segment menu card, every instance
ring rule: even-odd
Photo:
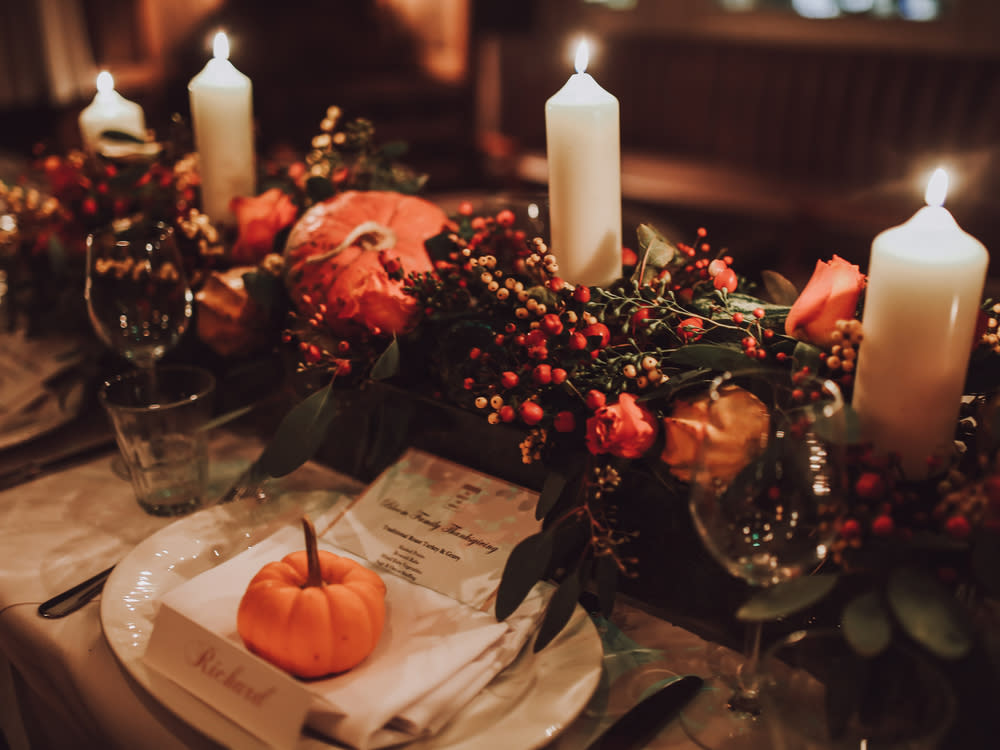
[[[535,493],[417,450],[410,450],[384,473],[348,507],[314,519],[324,549],[362,560],[387,573],[387,620],[384,635],[372,655],[352,671],[315,681],[299,681],[247,651],[236,632],[236,611],[246,585],[263,564],[302,547],[301,530],[289,527],[227,562],[178,586],[163,597],[145,657],[148,664],[273,747],[294,747],[305,723],[354,747],[381,747],[436,731],[516,656],[531,632],[545,600],[537,595],[507,622],[497,623],[490,608],[510,549],[540,526],[534,517]],[[400,678],[406,665],[415,665],[406,679]],[[418,622],[431,623],[422,632]]]
[[[325,540],[407,580],[433,589],[475,608],[485,608],[496,593],[507,557],[518,542],[538,530],[540,522],[534,518],[537,493],[416,449],[410,449],[371,484],[323,536]]]

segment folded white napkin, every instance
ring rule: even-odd
[[[410,582],[378,568],[387,586],[387,610],[384,631],[373,653],[350,672],[304,683],[315,698],[306,719],[310,728],[359,750],[385,747],[437,732],[470,700],[516,657],[536,626],[552,587],[538,586],[516,612],[504,622],[497,622],[493,613],[482,612],[432,590]],[[164,602],[215,634],[241,644],[235,625],[238,603],[251,578],[265,564],[303,547],[302,533],[299,527],[288,527],[244,553],[178,587],[164,597]],[[364,560],[320,541],[320,547],[367,564]]]

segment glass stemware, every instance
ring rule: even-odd
[[[103,343],[140,368],[152,371],[156,362],[177,344],[190,323],[193,307],[193,296],[184,271],[181,255],[174,238],[172,228],[165,224],[144,219],[125,219],[87,238],[87,269],[85,295],[89,317],[93,328]]]
[[[843,449],[846,441],[846,411],[838,385],[802,372],[760,368],[739,372],[728,372],[714,380],[709,388],[698,457],[692,473],[689,505],[694,524],[709,553],[731,574],[756,587],[770,586],[810,572],[822,562],[835,535],[834,522],[845,485]],[[753,734],[760,736],[762,748],[769,745],[756,719],[760,712],[758,667],[762,624],[754,621],[748,629],[744,658],[734,673],[715,675],[724,688],[714,691],[717,713],[728,714],[728,732],[751,747]]]

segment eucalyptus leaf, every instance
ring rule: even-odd
[[[315,203],[319,203],[329,198],[333,197],[336,191],[334,186],[330,180],[319,176],[312,176],[306,182],[305,188],[308,198]]]
[[[496,607],[496,616],[498,620],[504,620],[518,608],[532,588],[543,575],[552,553],[552,537],[548,533],[539,532],[525,538],[514,547],[506,562],[498,589]]]
[[[804,609],[825,597],[834,587],[838,579],[837,575],[816,575],[795,578],[764,588],[745,603],[736,613],[738,619],[751,622],[772,620],[789,615]]]
[[[793,354],[793,368],[799,370],[808,367],[810,372],[815,373],[819,372],[822,361],[820,356],[822,351],[817,347],[806,342],[800,341],[795,347]]]
[[[973,639],[971,628],[959,604],[947,589],[927,573],[910,568],[897,568],[890,573],[886,590],[888,602],[893,613],[906,633],[938,657],[949,659],[958,659],[966,655],[972,647]]]
[[[126,132],[118,130],[105,130],[100,133],[99,138],[118,143],[144,144],[146,141],[142,138]]]
[[[373,365],[370,374],[371,379],[376,380],[384,380],[393,377],[399,373],[401,354],[398,339],[394,337],[392,341],[380,355]]]
[[[540,520],[555,506],[563,492],[567,483],[567,477],[560,472],[554,471],[550,471],[545,478],[535,510],[535,517]]]
[[[797,300],[799,293],[794,284],[781,274],[771,270],[762,270],[761,277],[770,300],[776,304],[787,305],[791,306]]]
[[[738,345],[728,346],[705,344],[692,344],[680,348],[665,357],[665,361],[674,366],[696,368],[706,368],[718,371],[734,370],[745,368],[747,364],[747,356]]]
[[[855,652],[866,657],[872,657],[884,651],[890,643],[892,634],[892,623],[890,615],[880,598],[875,592],[868,592],[853,599],[844,610],[842,617],[842,625],[844,636]]]
[[[285,415],[270,443],[266,446],[256,463],[267,476],[278,477],[287,475],[312,458],[324,440],[330,424],[340,408],[333,394],[332,382],[300,402]]]
[[[533,651],[538,652],[552,641],[569,621],[576,607],[583,588],[584,569],[589,567],[585,561],[573,570],[560,584],[552,596],[547,607],[534,644]]]

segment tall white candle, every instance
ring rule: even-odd
[[[125,98],[115,90],[113,77],[109,72],[103,71],[98,74],[96,82],[97,92],[93,100],[79,115],[78,122],[82,141],[85,149],[92,152],[96,151],[99,145],[101,134],[107,131],[119,131],[141,139],[145,139],[146,131],[144,113],[140,105]]]
[[[925,206],[905,223],[880,233],[872,244],[863,317],[864,341],[860,349],[853,400],[863,431],[879,452],[898,452],[907,478],[926,478],[929,457],[953,452],[953,440],[988,262],[988,252],[980,242],[962,230],[943,204],[947,189],[947,173],[939,168],[928,183]]]
[[[586,71],[588,53],[586,43],[581,41],[576,54],[576,74],[572,75],[564,86],[547,101],[545,108],[546,126],[551,249],[558,261],[561,277],[573,284],[606,286],[620,277],[622,272],[621,187],[619,101],[604,89]]]
[[[216,223],[231,223],[234,218],[229,207],[234,197],[254,195],[256,174],[253,132],[252,87],[250,79],[235,68],[229,60],[229,42],[224,32],[217,32],[214,41],[214,56],[189,83],[189,93],[196,147],[199,157],[203,211]]]

